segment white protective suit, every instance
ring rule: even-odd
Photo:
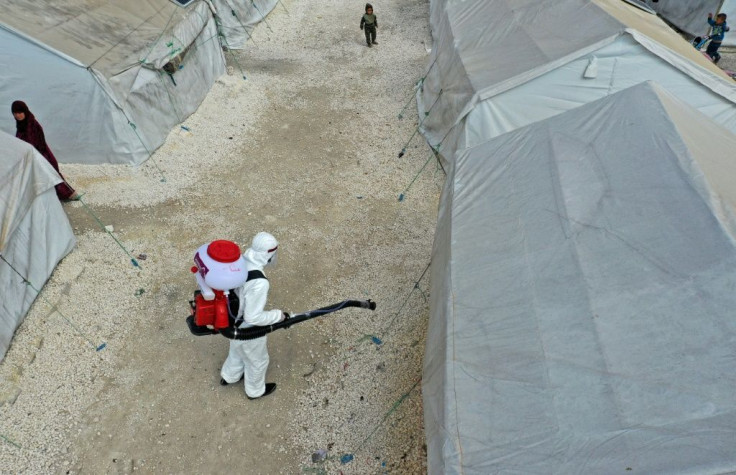
[[[246,395],[252,398],[260,397],[265,391],[265,377],[269,362],[269,357],[267,349],[267,336],[251,340],[230,340],[229,354],[221,370],[221,376],[226,382],[231,384],[237,382],[243,376]],[[266,304],[269,287],[269,282],[265,279],[259,278],[248,281],[237,291],[240,302],[237,319],[243,318],[243,322],[238,328],[245,328],[253,326],[266,326],[282,321],[283,315],[281,310],[263,310]],[[262,232],[254,237],[251,247],[243,254],[247,271],[256,270],[262,271],[275,256],[278,243],[274,237],[268,233]]]

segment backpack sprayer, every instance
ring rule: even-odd
[[[236,243],[224,240],[218,240],[201,246],[196,252],[194,258],[195,265],[190,269],[195,276],[199,289],[195,290],[193,300],[189,301],[191,314],[186,320],[191,333],[196,336],[220,334],[229,339],[244,340],[259,338],[277,329],[286,328],[301,322],[347,308],[354,307],[375,310],[376,304],[371,300],[347,300],[303,313],[288,315],[286,319],[278,323],[266,326],[257,326],[245,328],[236,328],[235,319],[240,304],[237,294],[234,290],[255,278],[266,278],[260,271],[247,272],[245,262]]]

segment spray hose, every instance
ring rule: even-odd
[[[278,329],[288,328],[296,324],[350,307],[357,307],[372,310],[376,310],[376,303],[371,300],[345,300],[341,302],[317,309],[302,313],[291,315],[281,322],[266,326],[256,326],[244,328],[237,328],[233,326],[217,330],[204,326],[199,326],[194,323],[194,316],[190,315],[186,320],[192,334],[197,336],[218,334],[218,333],[229,339],[238,340],[249,340],[259,338]]]

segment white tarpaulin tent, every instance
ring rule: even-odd
[[[671,92],[732,131],[736,131],[736,83],[656,16],[620,0],[561,0],[540,2],[535,0],[470,0],[464,1],[432,0],[430,18],[434,43],[428,72],[419,96],[420,117],[424,118],[423,131],[432,147],[441,144],[440,151],[448,161],[455,150],[483,142],[492,137],[579,106],[646,80],[654,80]]]
[[[195,110],[208,92],[215,79],[224,73],[225,63],[212,13],[205,2],[197,1],[185,9],[168,0],[73,0],[60,3],[49,0],[13,0],[4,6],[0,22],[0,104],[7,108],[0,116],[0,129],[14,134],[15,124],[9,110],[13,100],[24,100],[44,127],[47,139],[59,162],[140,164],[162,143],[174,125],[181,122]]]
[[[732,23],[736,23],[736,0],[724,0],[720,10],[719,11],[727,14],[730,22]],[[736,27],[730,33],[726,33],[723,43],[724,46],[728,46],[732,47],[736,46]]]
[[[75,240],[70,224],[55,193],[54,185],[61,182],[61,178],[46,160],[30,145],[0,130],[0,254],[8,263],[0,261],[0,361],[4,357],[16,329],[38,294],[9,266],[14,268],[38,288],[44,284],[59,261],[72,250]]]
[[[706,21],[708,13],[716,14],[720,12],[728,14],[730,22],[736,21],[736,0],[660,0],[656,2],[652,0],[645,0],[646,4],[664,18],[681,30],[695,36],[701,36],[707,34],[709,30],[709,26]],[[736,28],[731,34],[727,33],[723,45],[736,45]]]
[[[217,20],[220,27],[220,31],[224,38],[224,42],[227,47],[234,49],[242,49],[251,36],[251,32],[259,22],[264,21],[266,16],[275,8],[279,0],[211,0],[217,12]]]
[[[432,302],[423,378],[423,391],[429,474],[554,473],[606,474],[639,473],[731,473],[736,471],[736,351],[736,229],[733,212],[736,205],[736,136],[651,83],[644,83],[568,112],[503,135],[458,154],[443,191],[432,259]]]

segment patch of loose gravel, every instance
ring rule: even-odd
[[[732,48],[721,48],[719,51],[722,57],[718,64],[719,67],[727,71],[736,72],[736,48],[730,47]]]
[[[431,153],[418,134],[402,159],[396,157],[418,124],[413,103],[402,121],[396,118],[426,66],[429,35],[427,0],[387,0],[373,5],[379,18],[378,45],[367,49],[358,26],[364,2],[335,0],[289,0],[267,17],[272,31],[260,24],[246,50],[226,55],[235,74],[221,77],[198,110],[170,135],[151,160],[139,167],[64,165],[64,173],[77,188],[86,192],[85,202],[133,255],[146,254],[139,270],[78,203],[65,205],[79,242],[75,250],[61,262],[23,322],[0,369],[0,467],[11,472],[129,473],[134,471],[173,473],[381,473],[422,473],[426,471],[420,382],[428,306],[428,273],[417,283],[429,263],[442,173],[432,161],[399,203],[398,195],[411,183]],[[270,335],[269,379],[280,383],[277,393],[262,401],[247,401],[241,388],[220,388],[217,375],[228,348],[224,338],[191,336],[183,323],[194,282],[188,271],[195,248],[212,239],[230,238],[244,245],[261,229],[274,233],[281,242],[279,266],[268,273],[272,283],[270,306],[298,312],[348,298],[372,298],[379,306],[375,312],[348,310]],[[312,463],[312,453],[326,450],[326,461]],[[237,74],[242,65],[248,81]],[[353,455],[347,464],[339,458]]]

